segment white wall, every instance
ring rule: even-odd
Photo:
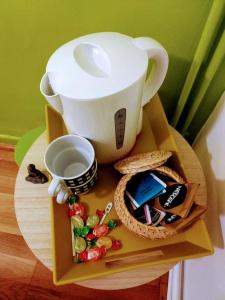
[[[224,92],[210,117],[197,137],[193,147],[198,156],[203,168],[206,178],[208,197],[208,210],[205,218],[207,225],[215,250],[214,255],[199,259],[186,261],[182,264],[178,265],[171,273],[169,282],[168,299],[173,300],[225,300],[225,251],[224,247],[225,235],[225,92]]]

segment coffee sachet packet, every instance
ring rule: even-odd
[[[151,217],[151,226],[158,226],[165,216],[165,212],[159,210],[153,207],[149,207],[147,203],[146,206],[148,206]]]
[[[152,221],[151,222],[151,217],[150,213],[148,209],[148,205],[146,204],[142,206],[137,209],[133,210],[133,216],[134,216],[136,220],[144,224],[149,225],[150,225]]]
[[[149,204],[146,204],[133,211],[133,214],[136,219],[140,222],[147,225],[156,226],[162,221],[166,214],[166,213],[155,208],[150,206]]]
[[[166,213],[166,215],[160,224],[163,226],[167,227],[169,229],[174,230],[174,229],[178,232],[182,231],[193,223],[197,221],[200,217],[202,215],[206,212],[207,208],[206,206],[202,206],[195,203],[194,203],[187,217],[185,218],[184,219],[177,215],[169,214],[171,213]]]
[[[174,215],[177,215],[183,218],[184,218],[188,215],[193,204],[196,193],[199,186],[199,184],[193,183],[189,183],[183,184],[171,182],[167,182],[166,192],[155,199],[154,207],[162,211],[168,212]]]

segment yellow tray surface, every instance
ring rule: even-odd
[[[53,254],[53,280],[56,285],[60,285],[77,281],[84,280],[114,273],[157,264],[176,262],[180,260],[188,259],[212,254],[213,251],[211,243],[204,221],[202,220],[197,221],[190,229],[169,238],[161,240],[150,240],[141,238],[128,230],[122,224],[110,232],[109,236],[122,242],[122,248],[117,251],[109,251],[104,258],[96,262],[90,262],[78,264],[74,264],[72,258],[70,222],[67,212],[68,208],[67,205],[58,205],[53,197],[51,200],[51,218],[52,232]],[[188,179],[184,169],[181,156],[177,149],[175,142],[171,134],[169,126],[162,106],[159,98],[155,97],[144,109],[143,125],[143,129],[141,133],[138,137],[134,148],[130,154],[140,153],[160,149],[169,150],[173,152],[173,156],[170,160],[170,165],[186,179]],[[93,214],[97,209],[104,209],[106,205],[109,201],[113,201],[114,191],[121,175],[110,166],[99,167],[98,176],[98,182],[91,192],[80,197],[80,201],[86,205],[88,214]],[[46,106],[46,118],[48,137],[48,143],[57,137],[67,133],[62,117],[49,106]],[[112,219],[119,219],[114,208],[113,208],[107,220]]]

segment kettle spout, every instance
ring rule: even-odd
[[[42,78],[40,84],[40,90],[43,96],[45,97],[48,102],[55,110],[61,114],[63,114],[63,110],[61,100],[59,95],[54,93],[54,92],[49,81],[49,78],[48,73],[45,73]]]

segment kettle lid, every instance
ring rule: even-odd
[[[147,69],[148,59],[146,52],[136,47],[133,43],[131,37],[118,33],[108,32],[90,34],[73,40],[65,44],[56,50],[52,55],[49,60],[46,68],[49,75],[49,79],[54,92],[65,96],[71,98],[86,100],[99,98],[111,95],[120,91],[128,87],[144,75]]]

